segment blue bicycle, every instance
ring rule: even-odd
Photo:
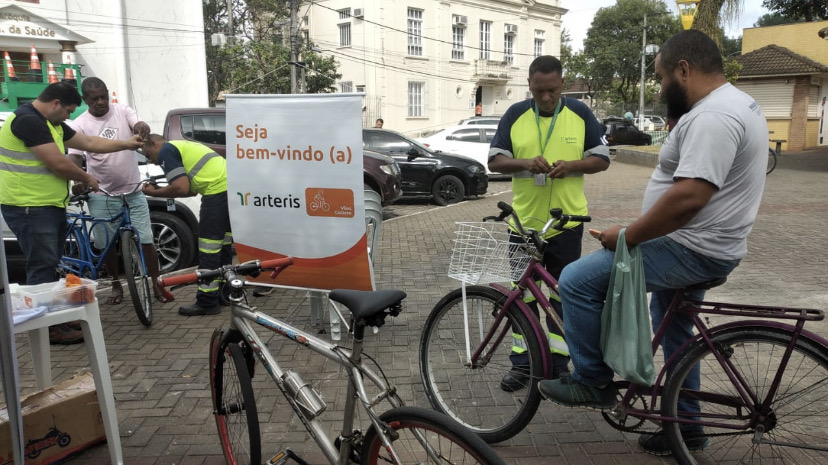
[[[99,218],[91,216],[85,209],[85,205],[89,198],[88,192],[72,196],[69,203],[78,207],[78,211],[67,211],[68,228],[66,234],[64,254],[58,266],[58,271],[63,275],[70,273],[91,279],[98,279],[102,272],[108,255],[120,240],[124,272],[133,305],[140,322],[146,326],[152,325],[152,295],[153,284],[146,265],[138,231],[131,223],[129,206],[125,194],[112,194],[102,189],[98,191],[108,196],[120,198],[122,204],[120,212],[109,218]],[[92,244],[92,236],[104,235],[106,242],[105,248],[99,250]],[[115,223],[119,224],[117,234],[111,234],[107,228],[107,223]],[[141,183],[134,190],[140,189]]]

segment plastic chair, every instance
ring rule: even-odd
[[[54,311],[14,326],[14,333],[28,333],[34,365],[36,384],[38,389],[44,389],[52,385],[50,348],[48,330],[50,326],[80,319],[95,384],[112,464],[123,465],[123,459],[114,396],[97,300],[94,302],[81,306]]]

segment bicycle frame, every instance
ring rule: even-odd
[[[378,431],[384,431],[373,408],[384,400],[388,400],[393,407],[398,407],[403,405],[394,388],[386,384],[384,380],[372,370],[361,363],[363,341],[354,339],[354,348],[349,350],[323,340],[242,303],[232,303],[231,308],[231,329],[238,330],[293,409],[331,464],[344,465],[348,463],[351,453],[353,435],[354,415],[358,400],[369,415],[372,423]],[[341,434],[343,441],[342,447],[338,449],[328,436],[317,416],[309,418],[285,388],[283,377],[286,371],[282,368],[255,331],[253,325],[260,326],[331,360],[346,369],[349,381],[347,390]],[[369,400],[363,377],[367,377],[381,392],[375,397]],[[383,443],[388,450],[392,450],[392,446],[383,434]]]

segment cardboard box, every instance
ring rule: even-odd
[[[53,464],[105,440],[106,438],[93,377],[90,373],[78,375],[67,381],[24,397],[21,401],[24,429],[25,465],[42,465]],[[10,425],[6,408],[3,404],[0,413],[0,465],[13,464],[13,453],[11,448]]]

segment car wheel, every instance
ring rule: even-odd
[[[435,201],[438,205],[443,206],[454,203],[460,202],[464,198],[465,192],[464,184],[456,177],[452,175],[445,175],[437,179],[434,183],[432,189],[432,194]]]
[[[154,241],[158,257],[161,273],[166,273],[188,267],[194,263],[197,250],[196,235],[183,220],[171,214],[165,212],[151,211],[151,219]]]

